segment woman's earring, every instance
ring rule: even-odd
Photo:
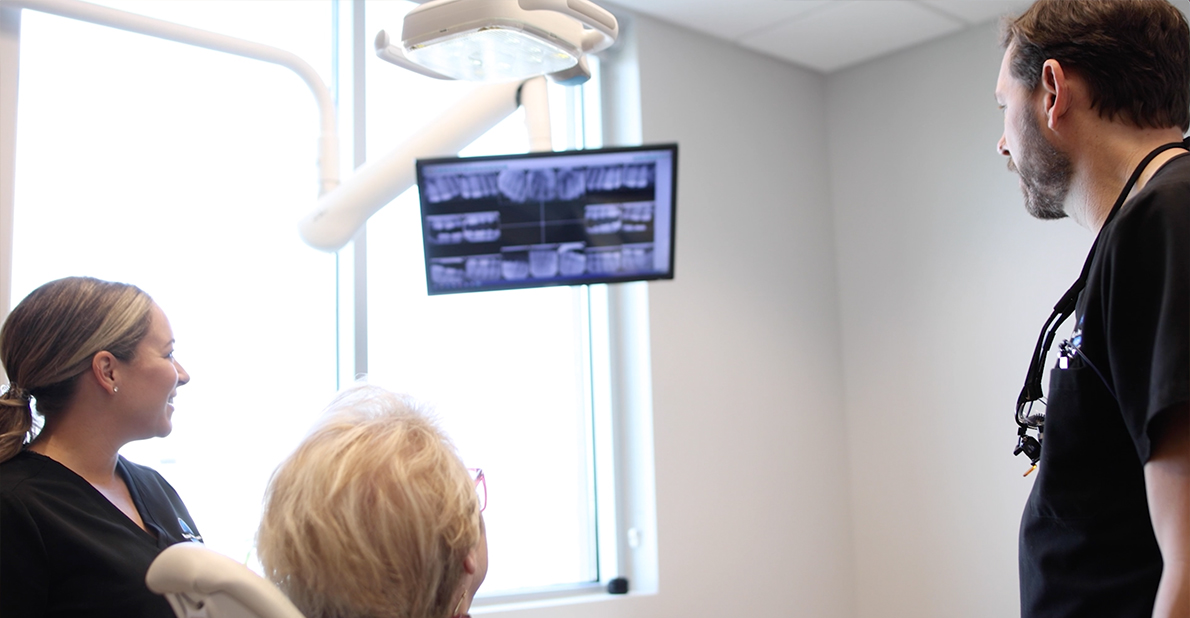
[[[113,387],[113,393],[117,393],[118,391],[118,387]]]

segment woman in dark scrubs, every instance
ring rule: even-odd
[[[134,286],[75,276],[47,283],[30,294],[11,312],[0,331],[0,359],[10,382],[0,399],[0,616],[55,617],[171,618],[173,613],[165,599],[148,590],[143,580],[149,565],[162,549],[178,542],[201,541],[197,528],[175,490],[156,472],[123,459],[118,452],[128,442],[170,434],[175,391],[190,378],[173,356],[174,339],[167,317],[148,295]]]

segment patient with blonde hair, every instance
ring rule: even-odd
[[[338,395],[314,429],[275,473],[266,492],[263,519],[257,535],[258,551],[265,573],[308,618],[447,618],[465,616],[487,570],[486,538],[475,479],[463,465],[448,437],[410,400],[377,387],[358,385]]]

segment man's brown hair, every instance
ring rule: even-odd
[[[1190,30],[1183,15],[1165,0],[1039,0],[1019,17],[1004,20],[1001,45],[1012,52],[1011,73],[1032,91],[1040,85],[1041,67],[1046,60],[1053,59],[1088,82],[1092,95],[1091,105],[1104,117],[1113,119],[1119,116],[1141,128],[1167,128],[1177,126],[1185,133],[1190,127]]]

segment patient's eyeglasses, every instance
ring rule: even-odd
[[[468,470],[472,477],[479,502],[479,509],[481,513],[486,509],[487,497],[486,482],[483,470],[479,468],[469,468]]]

